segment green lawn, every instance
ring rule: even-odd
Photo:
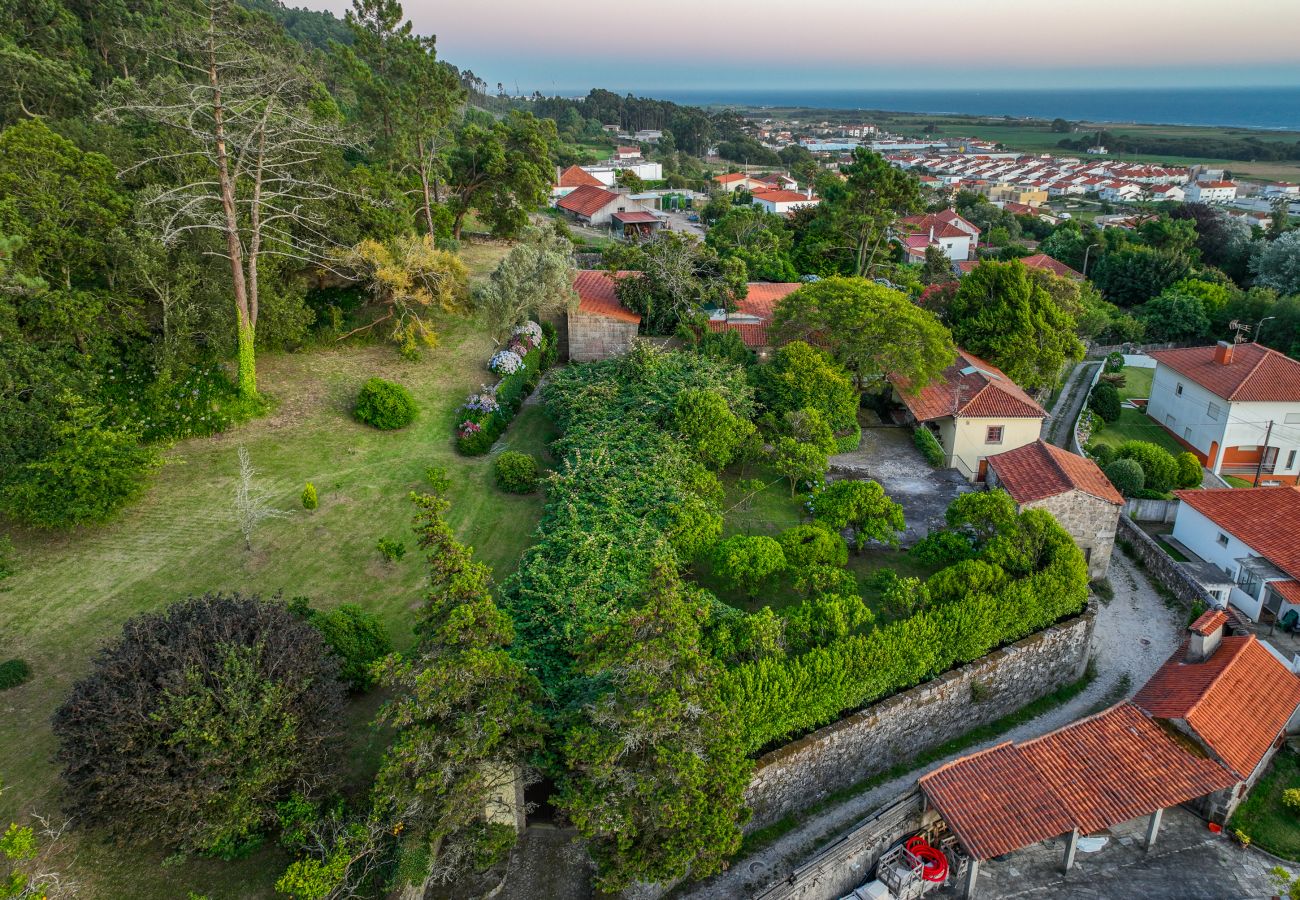
[[[1107,445],[1117,447],[1127,440],[1140,440],[1157,444],[1175,455],[1184,452],[1184,448],[1161,426],[1143,412],[1132,408],[1125,408],[1116,422],[1107,424],[1104,428],[1091,436],[1090,443]]]
[[[1149,398],[1155,369],[1131,366],[1125,366],[1120,372],[1125,378],[1125,385],[1119,389],[1121,400]]]
[[[1300,860],[1300,812],[1286,808],[1282,803],[1282,795],[1285,790],[1300,787],[1300,756],[1288,750],[1282,750],[1274,759],[1269,768],[1256,785],[1249,796],[1238,808],[1231,820],[1231,827],[1248,835],[1253,844],[1275,855],[1292,860]]]
[[[260,388],[275,401],[271,414],[213,438],[188,440],[170,448],[146,495],[106,526],[53,534],[9,528],[18,552],[19,570],[0,597],[0,658],[23,657],[35,672],[31,682],[0,694],[0,777],[7,788],[0,798],[0,823],[31,812],[57,813],[58,797],[49,718],[100,644],[116,635],[125,619],[195,593],[217,590],[305,595],[324,608],[351,601],[381,614],[399,648],[411,644],[411,613],[419,601],[423,576],[419,553],[408,553],[401,563],[385,563],[374,548],[379,537],[411,539],[409,492],[426,487],[425,467],[445,465],[451,477],[451,523],[500,579],[512,571],[541,513],[542,496],[513,497],[494,488],[490,456],[466,460],[455,453],[450,438],[455,409],[470,390],[492,378],[484,366],[493,345],[480,328],[454,321],[419,363],[404,362],[390,346],[375,346],[262,357],[259,361]],[[100,898],[185,898],[187,891],[217,898],[267,898],[284,859],[271,849],[237,863],[189,860],[163,867],[161,852],[112,846],[73,832],[59,863],[82,884],[82,895]],[[421,406],[416,423],[400,432],[379,432],[351,420],[350,405],[361,382],[375,374],[407,384]],[[231,502],[238,446],[245,446],[286,518],[264,522],[247,553],[235,526]],[[378,698],[353,703],[350,759],[360,784],[382,750],[382,740],[368,728]],[[540,454],[553,429],[538,405],[526,408],[504,441],[516,448]],[[302,509],[298,496],[309,479],[319,490],[320,507],[311,513]],[[479,271],[504,249],[493,247],[473,261]]]

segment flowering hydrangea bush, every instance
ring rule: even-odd
[[[531,320],[520,325],[514,326],[511,331],[512,337],[526,343],[529,348],[535,348],[541,345],[543,338],[543,330],[540,324]]]
[[[482,431],[482,426],[471,420],[465,420],[458,427],[459,436],[463,439],[467,439]]]
[[[526,345],[522,340],[512,340],[507,346],[507,351],[514,353],[522,358],[528,353],[531,348]]]
[[[499,351],[492,356],[489,362],[489,368],[494,372],[501,375],[512,375],[524,369],[524,363],[520,354],[507,349]]]
[[[482,413],[495,413],[500,406],[493,389],[482,385],[479,393],[470,394],[464,406],[466,410]]]

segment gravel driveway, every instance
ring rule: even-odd
[[[1098,676],[1087,689],[1067,703],[980,746],[968,748],[961,756],[1009,740],[1022,741],[1056,730],[1110,702],[1135,692],[1177,647],[1184,623],[1183,611],[1169,609],[1141,570],[1118,550],[1112,560],[1109,577],[1116,596],[1099,610],[1093,648]],[[881,785],[815,815],[764,849],[747,858],[737,860],[727,872],[686,889],[679,896],[693,900],[727,900],[751,897],[801,864],[818,849],[902,793],[921,775],[950,761],[952,756]]]

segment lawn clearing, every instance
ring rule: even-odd
[[[1186,450],[1160,425],[1143,412],[1133,408],[1123,408],[1119,420],[1108,424],[1090,437],[1090,443],[1108,445],[1116,448],[1125,441],[1134,440],[1144,441],[1156,444],[1176,455]]]
[[[444,466],[451,479],[449,520],[500,580],[513,570],[540,515],[543,495],[513,496],[494,488],[491,455],[470,459],[457,456],[450,442],[455,410],[470,390],[492,378],[484,366],[493,344],[480,327],[457,320],[446,325],[439,346],[417,363],[404,362],[389,345],[264,356],[259,360],[260,388],[276,402],[270,415],[214,437],[184,441],[171,448],[145,496],[107,526],[49,533],[11,529],[20,568],[0,597],[0,658],[24,657],[34,669],[31,681],[0,696],[0,775],[7,789],[0,799],[0,818],[58,811],[57,780],[49,718],[102,642],[116,635],[125,619],[195,593],[220,590],[307,596],[324,609],[349,601],[380,614],[399,649],[411,645],[412,612],[420,600],[424,569],[411,537],[409,492],[427,489],[426,467]],[[161,853],[105,845],[74,831],[60,864],[81,883],[84,896],[170,900],[191,891],[213,899],[267,897],[285,860],[272,848],[235,863],[189,860],[163,867]],[[415,423],[399,432],[381,432],[355,422],[349,412],[358,387],[373,374],[404,383],[421,406]],[[234,523],[231,498],[240,445],[246,447],[277,507],[289,515],[262,523],[248,553]],[[351,705],[351,758],[358,783],[364,784],[384,744],[369,728],[377,700],[367,696]],[[527,407],[504,441],[539,456],[550,433],[540,406]],[[409,552],[401,563],[385,563],[374,547],[380,537],[404,540]],[[300,492],[309,479],[317,486],[321,506],[311,513],[301,508]]]
[[[1125,366],[1121,372],[1125,379],[1124,387],[1119,388],[1119,394],[1122,400],[1135,399],[1145,399],[1150,397],[1151,386],[1155,369],[1132,366]]]
[[[1282,805],[1282,796],[1285,789],[1300,788],[1300,756],[1288,750],[1283,750],[1277,754],[1269,768],[1234,814],[1230,823],[1231,827],[1248,835],[1253,844],[1270,853],[1291,860],[1300,860],[1300,814]]]

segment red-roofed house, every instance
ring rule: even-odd
[[[935,433],[947,455],[947,465],[956,468],[971,481],[984,481],[987,475],[988,457],[1032,443],[1040,437],[1042,421],[1048,415],[1035,401],[998,368],[959,349],[957,359],[933,382],[914,393],[905,378],[889,376],[897,397],[906,408],[912,420],[930,427]]]
[[[1187,202],[1202,203],[1225,203],[1236,198],[1238,189],[1236,183],[1229,181],[1196,181],[1186,186],[1185,193]]]
[[[801,282],[776,283],[762,282],[752,282],[747,285],[747,297],[736,302],[736,308],[730,312],[718,311],[710,319],[708,326],[714,332],[734,331],[738,333],[746,345],[764,356],[771,346],[768,328],[777,303],[783,298],[801,287]]]
[[[612,224],[614,213],[637,212],[649,212],[642,203],[622,194],[589,184],[582,184],[558,200],[556,206],[580,223],[595,226]]]
[[[791,190],[782,190],[760,189],[754,191],[752,203],[767,212],[782,215],[789,215],[799,208],[817,206],[820,202],[820,198],[812,195],[811,189],[804,193]]]
[[[1022,509],[1046,509],[1069,532],[1085,555],[1091,579],[1104,577],[1107,573],[1124,499],[1093,461],[1038,440],[1025,446],[988,457],[988,486],[1005,489]]]
[[[950,260],[959,261],[973,258],[980,231],[978,227],[963,218],[951,208],[937,213],[901,218],[895,226],[895,235],[903,246],[909,262],[924,262],[926,247],[937,246]]]
[[[573,165],[558,173],[555,185],[552,190],[552,198],[559,198],[564,197],[580,186],[591,186],[604,189],[604,184],[593,175],[577,165]]]
[[[1300,610],[1300,488],[1290,486],[1269,488],[1189,490],[1175,492],[1180,502],[1174,524],[1173,537],[1203,560],[1222,570],[1234,582],[1231,588],[1208,589],[1221,602],[1228,602],[1253,621],[1280,619],[1291,609]]]
[[[623,271],[614,274],[601,270],[580,270],[574,278],[574,289],[578,296],[578,305],[567,314],[567,344],[569,361],[582,362],[609,358],[626,352],[637,335],[641,316],[622,305],[617,296],[617,281],[625,277],[638,277],[640,273]]]
[[[1059,277],[1080,281],[1084,280],[1084,276],[1079,272],[1047,255],[1040,253],[1019,259],[1021,263],[1030,268],[1048,272]]]
[[[738,190],[744,189],[752,191],[762,189],[768,189],[768,185],[743,173],[728,173],[714,176],[713,180],[724,192],[733,193]]]
[[[613,158],[617,160],[636,160],[642,157],[640,146],[618,146],[616,150]]]
[[[1300,363],[1257,343],[1235,344],[1221,342],[1217,345],[1151,352],[1157,362],[1146,412],[1217,474],[1231,474],[1258,483],[1300,484]]]

